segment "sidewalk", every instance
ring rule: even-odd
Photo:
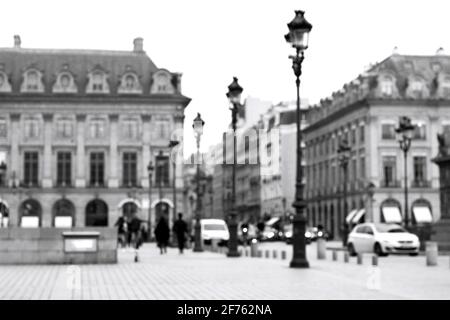
[[[23,266],[0,266],[0,299],[172,299],[176,300],[191,299],[231,299],[235,300],[248,299],[403,299],[415,298],[435,299],[438,292],[441,299],[448,299],[450,295],[450,273],[449,266],[432,268],[414,266],[408,270],[411,274],[399,280],[408,282],[414,280],[414,273],[427,273],[430,281],[424,284],[420,279],[411,288],[394,278],[405,273],[404,267],[393,273],[384,271],[387,265],[381,267],[383,281],[380,290],[369,290],[367,284],[369,266],[357,266],[354,262],[349,264],[315,259],[312,250],[307,250],[312,268],[306,269],[292,269],[288,267],[290,251],[287,260],[258,258],[228,258],[222,254],[208,252],[194,253],[189,249],[184,255],[179,255],[176,249],[169,249],[167,255],[160,255],[154,244],[145,244],[141,251],[141,261],[134,264],[132,252],[120,251],[118,265],[92,265],[70,266],[59,265]],[[417,285],[421,286],[423,290],[417,290]],[[428,293],[435,292],[434,296]]]

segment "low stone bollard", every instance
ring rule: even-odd
[[[338,255],[337,250],[332,250],[332,259],[333,261],[337,261],[338,257]]]
[[[256,240],[252,240],[250,247],[250,256],[253,257],[257,257],[258,246],[258,242]]]
[[[438,260],[438,247],[437,242],[429,241],[427,241],[426,244],[426,265],[429,266],[436,266],[438,263],[437,258]]]
[[[349,254],[346,250],[344,253],[344,263],[348,263],[349,261]]]
[[[286,260],[286,255],[287,257],[286,253],[287,252],[283,250],[282,252],[281,250],[281,258],[282,260]]]
[[[218,247],[219,241],[220,240],[214,239],[212,240],[211,241],[211,247],[213,252],[217,252],[218,251]]]
[[[245,257],[248,257],[249,256],[249,252],[247,248],[245,248],[244,251]]]
[[[320,260],[326,259],[326,240],[322,238],[319,238],[317,241],[317,258]]]
[[[378,266],[378,255],[374,254],[372,257],[372,266]]]
[[[257,253],[257,257],[260,258],[262,257],[262,250],[258,250]]]
[[[273,258],[276,259],[277,257],[277,250],[273,250],[272,255],[273,253]]]
[[[363,256],[360,252],[357,256],[357,263],[358,265],[362,265],[363,263]]]
[[[265,258],[270,258],[270,252],[271,251],[267,250],[265,252]]]

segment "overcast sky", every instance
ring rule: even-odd
[[[0,47],[12,47],[14,34],[20,34],[23,48],[56,48],[132,50],[132,39],[139,36],[144,38],[144,49],[158,67],[183,73],[183,93],[193,99],[186,110],[185,127],[185,154],[193,150],[194,140],[191,125],[196,112],[200,112],[206,123],[203,140],[203,150],[220,140],[222,131],[226,130],[231,117],[225,94],[233,76],[237,76],[244,89],[243,98],[249,96],[276,102],[295,99],[295,84],[289,56],[293,51],[284,40],[288,22],[294,18],[294,10],[302,9],[313,27],[303,66],[301,95],[314,103],[328,96],[361,73],[368,64],[382,60],[391,54],[394,46],[398,46],[400,54],[433,54],[441,46],[450,53],[450,3],[444,0],[378,0],[374,1],[348,0],[307,0],[303,1],[283,0],[153,0],[101,1],[97,0],[49,1],[1,0]]]

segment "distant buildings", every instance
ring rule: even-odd
[[[340,235],[345,218],[355,222],[367,220],[401,222],[407,209],[413,222],[423,213],[431,213],[433,221],[440,219],[439,198],[439,184],[438,167],[430,161],[438,154],[437,132],[450,131],[450,56],[439,54],[432,56],[414,56],[393,54],[333,94],[331,98],[322,100],[319,104],[310,108],[307,114],[308,127],[304,131],[306,154],[306,195],[308,199],[308,218],[311,225],[323,224],[336,235]],[[404,205],[404,160],[395,133],[400,116],[408,116],[416,126],[407,160],[409,197],[408,209]],[[350,143],[351,151],[348,172],[348,199],[343,198],[343,173],[339,164],[337,148],[344,137]],[[374,201],[370,207],[365,187],[371,182],[375,185]],[[344,201],[347,201],[348,211],[344,213]],[[355,216],[356,211],[361,213]]]

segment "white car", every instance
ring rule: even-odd
[[[229,231],[227,225],[225,221],[221,219],[200,219],[201,229],[201,238],[204,243],[210,243],[214,239],[219,241],[219,243],[223,243],[229,240]]]
[[[374,253],[380,256],[388,255],[390,253],[407,253],[411,255],[417,255],[420,247],[420,242],[418,237],[396,224],[374,223],[364,223],[355,226],[349,235],[347,243],[347,247],[350,254],[353,256],[359,253]]]

